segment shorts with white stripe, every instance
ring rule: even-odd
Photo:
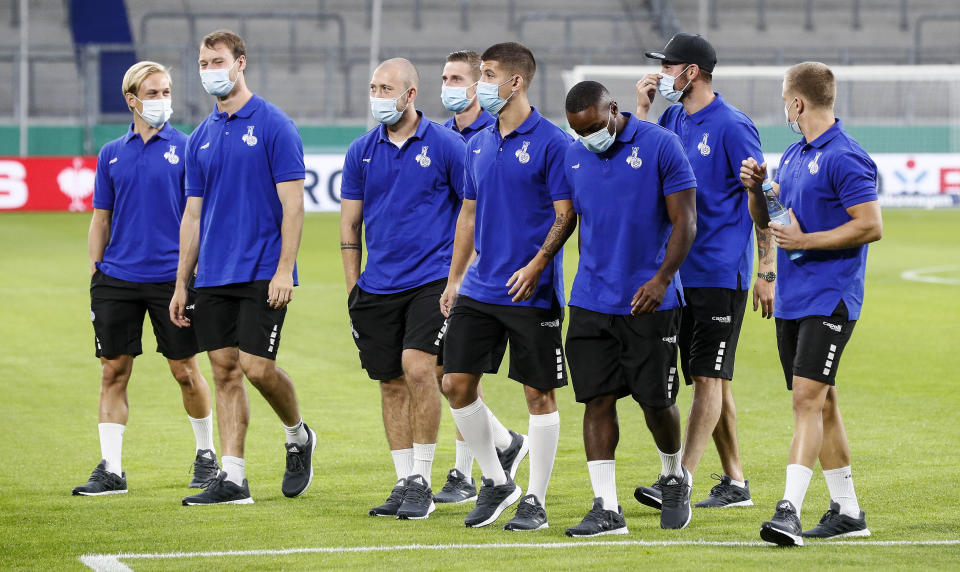
[[[846,304],[841,300],[831,316],[809,316],[794,320],[776,319],[777,340],[780,359],[788,389],[792,389],[793,376],[799,376],[834,386],[841,355],[852,334],[857,320],[849,320]]]

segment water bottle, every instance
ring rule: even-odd
[[[788,210],[779,200],[770,181],[767,180],[762,183],[762,190],[766,201],[770,222],[776,222],[783,225],[789,225],[791,222]],[[797,260],[803,256],[803,251],[788,251],[788,257],[792,260]]]

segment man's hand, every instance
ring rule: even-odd
[[[278,270],[270,282],[268,288],[268,304],[273,308],[278,310],[283,308],[292,301],[294,287],[292,273],[282,272]]]
[[[757,278],[754,283],[753,298],[753,311],[757,311],[758,309],[762,309],[762,317],[768,319],[773,316],[773,309],[775,294],[775,287],[773,282],[769,282],[765,279]]]
[[[439,300],[440,308],[441,312],[445,318],[449,317],[458,295],[459,285],[448,281],[448,282]]]
[[[528,300],[533,296],[538,286],[540,277],[543,269],[533,261],[517,271],[513,274],[506,284],[510,289],[507,294],[513,296],[512,301],[517,302]]]
[[[786,250],[803,250],[807,249],[805,242],[806,234],[801,230],[792,208],[788,210],[790,217],[790,225],[784,225],[771,221],[769,225],[778,248]]]
[[[169,307],[169,316],[172,323],[180,328],[189,327],[191,323],[189,319],[185,317],[185,313],[187,302],[187,289],[179,285],[175,289]]]
[[[759,191],[766,177],[767,169],[767,165],[765,161],[762,165],[758,165],[756,161],[752,156],[742,162],[740,173],[740,179],[743,186],[751,191]]]
[[[662,302],[665,296],[667,284],[656,278],[653,278],[639,288],[633,298],[631,312],[632,315],[648,314],[655,312]]]
[[[636,83],[637,97],[637,115],[645,119],[654,100],[661,74],[646,74]]]

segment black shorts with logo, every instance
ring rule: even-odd
[[[777,341],[780,359],[788,390],[792,388],[793,376],[799,376],[834,386],[841,355],[852,334],[857,320],[848,320],[848,310],[842,299],[830,316],[810,316],[792,320],[776,318]]]
[[[567,383],[561,332],[563,310],[558,306],[547,309],[525,306],[513,306],[489,304],[461,295],[457,299],[448,321],[444,339],[443,365],[445,373],[496,373],[502,360],[504,336],[509,341],[510,349],[509,377],[525,385],[545,391],[563,386]]]
[[[681,369],[687,386],[693,383],[693,376],[733,380],[736,349],[745,311],[748,291],[713,287],[684,287],[685,305],[681,313],[679,348]]]
[[[357,284],[348,296],[348,307],[353,337],[359,351],[361,364],[372,380],[386,381],[403,376],[402,353],[404,349],[415,349],[436,355],[442,351],[445,320],[440,310],[439,301],[446,286],[447,279],[440,279],[405,291],[389,294],[377,294],[364,291]]]
[[[157,342],[157,351],[168,359],[175,360],[185,359],[198,353],[199,349],[194,328],[180,328],[173,324],[169,317],[169,306],[175,287],[175,282],[149,283],[130,282],[109,276],[98,269],[91,279],[90,293],[91,299],[91,318],[95,333],[95,356],[110,358],[123,355],[137,356],[142,353],[141,337],[145,312],[149,316]],[[195,292],[191,287],[187,305],[194,303]]]
[[[275,361],[279,346],[281,332],[287,308],[273,309],[268,302],[269,279],[249,282],[198,288],[193,323],[201,350],[208,351],[230,347],[238,347],[241,351]]]
[[[677,338],[680,325],[680,307],[638,316],[604,314],[573,306],[570,311],[570,323],[567,334],[566,345],[575,395],[578,402],[586,402],[596,397],[613,394],[619,398],[631,395],[639,404],[653,407],[667,407],[674,404],[679,386],[677,371]]]

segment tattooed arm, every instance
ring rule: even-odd
[[[560,250],[575,228],[577,222],[572,200],[568,199],[554,201],[555,219],[537,255],[524,267],[516,271],[508,281],[506,286],[510,287],[508,294],[513,296],[513,302],[528,300],[533,296],[539,283],[540,275],[549,263]]]
[[[363,221],[363,200],[341,199],[340,246],[347,290],[348,294],[352,291],[359,278],[361,269],[362,249],[361,237]]]
[[[775,272],[775,245],[772,232],[769,228],[762,228],[755,224],[755,229],[758,259],[758,271],[762,273]],[[753,298],[753,310],[756,311],[762,307],[762,318],[771,318],[773,314],[774,294],[775,290],[774,283],[756,276],[754,285]]]

